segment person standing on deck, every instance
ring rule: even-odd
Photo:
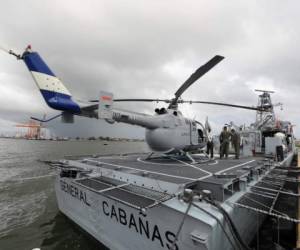
[[[225,153],[226,160],[228,157],[229,145],[231,134],[227,129],[227,128],[228,127],[224,126],[219,138],[220,138],[220,158],[223,158]]]
[[[235,151],[235,158],[238,159],[239,159],[240,151],[240,134],[233,129],[231,131],[231,142]]]
[[[214,155],[214,151],[213,153],[214,147],[213,138],[211,133],[211,129],[209,128],[208,127],[207,138],[208,136],[207,141],[207,148],[206,152],[208,156],[210,153],[210,158],[212,158],[213,160]]]

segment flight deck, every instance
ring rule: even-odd
[[[251,169],[264,166],[265,162],[266,162],[263,157],[247,157],[239,159],[234,159],[232,156],[227,159],[215,159],[211,160],[207,159],[201,155],[194,157],[197,162],[192,164],[189,160],[179,157],[160,157],[147,159],[147,154],[132,154],[130,155],[126,155],[116,156],[118,155],[90,158],[84,158],[81,162],[86,164],[103,168],[110,169],[137,175],[147,175],[147,177],[167,181],[178,184],[187,183],[194,181],[201,180],[214,181],[221,184],[226,177],[231,178],[238,178],[249,172]]]
[[[191,163],[191,161],[185,157],[181,156],[162,156],[149,158],[147,154],[128,154],[125,155],[91,156],[78,159],[72,159],[64,161],[63,167],[67,172],[69,168],[78,169],[85,169],[88,174],[83,174],[81,178],[75,182],[86,187],[98,190],[103,190],[107,188],[110,192],[111,187],[126,185],[126,183],[139,187],[171,195],[181,192],[186,188],[190,188],[194,190],[210,190],[213,196],[216,200],[223,201],[232,195],[235,191],[244,190],[249,182],[256,179],[271,168],[273,160],[262,157],[245,157],[238,159],[229,156],[228,159],[210,159],[201,154],[193,156],[195,163]],[[107,178],[105,182],[94,179],[100,177],[98,176]]]

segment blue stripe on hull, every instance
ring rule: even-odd
[[[74,113],[80,113],[80,108],[77,103],[76,103],[72,100],[71,96],[68,95],[55,92],[41,89],[41,92],[43,96],[49,107],[50,107],[57,110],[66,111]]]
[[[55,75],[50,69],[37,52],[25,52],[23,55],[23,59],[29,70],[32,71],[43,73],[48,75],[55,76]]]

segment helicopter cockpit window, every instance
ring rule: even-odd
[[[164,114],[168,113],[166,112],[168,111],[164,108],[158,109],[160,108],[156,108],[155,111],[155,113],[159,115]]]
[[[166,109],[165,108],[161,108],[160,110],[160,114],[164,114],[167,113]]]
[[[197,129],[198,135],[198,143],[200,143],[204,141],[204,135],[202,129]]]

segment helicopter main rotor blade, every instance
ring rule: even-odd
[[[201,66],[186,80],[176,92],[174,102],[177,102],[178,98],[182,95],[184,91],[188,88],[201,77],[205,74],[215,66],[221,61],[225,58],[224,57],[219,55],[217,55],[215,56],[205,64]]]
[[[126,99],[115,99],[112,101],[117,102],[164,102],[168,103],[171,101],[167,99],[149,99],[133,98],[128,98]],[[99,102],[99,100],[91,100],[88,102]]]
[[[213,102],[205,101],[180,101],[180,103],[188,103],[192,104],[194,103],[205,104],[214,105],[225,106],[237,108],[252,110],[259,111],[265,111],[265,109],[264,108],[256,107],[246,106],[242,105],[238,105],[226,103]]]
[[[139,99],[114,99],[114,102],[164,102],[168,103],[171,101],[167,99],[143,99],[137,98]]]

